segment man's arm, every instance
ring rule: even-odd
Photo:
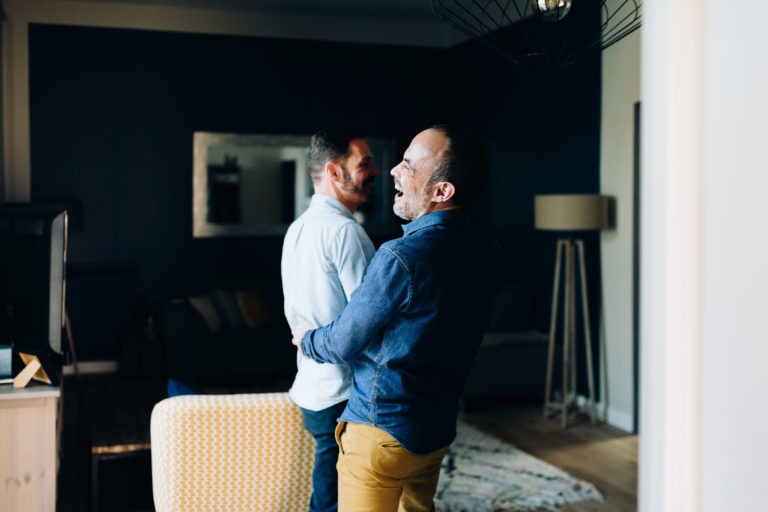
[[[390,250],[382,249],[376,253],[360,286],[353,293],[350,301],[338,318],[328,325],[302,333],[298,330],[294,333],[294,343],[300,346],[305,355],[318,362],[329,363],[342,363],[349,362],[373,339],[377,338],[398,312],[407,306],[411,296],[410,276],[405,266]]]

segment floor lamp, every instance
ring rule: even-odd
[[[578,277],[582,306],[587,377],[589,394],[585,409],[594,425],[596,419],[595,389],[584,248],[583,240],[573,237],[574,231],[597,230],[609,227],[609,197],[600,195],[536,195],[535,200],[535,229],[569,232],[569,237],[558,239],[555,265],[547,363],[544,410],[544,418],[560,412],[562,427],[566,427],[572,414],[581,411],[577,405],[576,374],[576,319],[577,311],[576,290],[577,286],[576,263],[578,258]],[[553,376],[561,277],[563,267],[563,317],[562,381],[561,398],[553,400],[552,380]]]

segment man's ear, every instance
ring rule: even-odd
[[[455,187],[452,183],[448,182],[438,182],[432,193],[432,201],[437,203],[444,202],[448,201],[452,199],[455,193]]]
[[[339,164],[333,161],[330,161],[325,163],[324,173],[328,176],[329,180],[336,182],[343,181],[344,177],[342,168]]]

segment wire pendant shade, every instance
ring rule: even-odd
[[[641,1],[634,0],[432,0],[432,8],[434,13],[460,31],[490,47],[517,63],[528,63],[566,65],[573,64],[614,44],[641,27]]]

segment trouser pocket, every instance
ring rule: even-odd
[[[341,438],[343,433],[346,428],[347,422],[342,420],[338,422],[335,431],[335,438],[339,448],[341,454],[345,453],[342,442]]]

